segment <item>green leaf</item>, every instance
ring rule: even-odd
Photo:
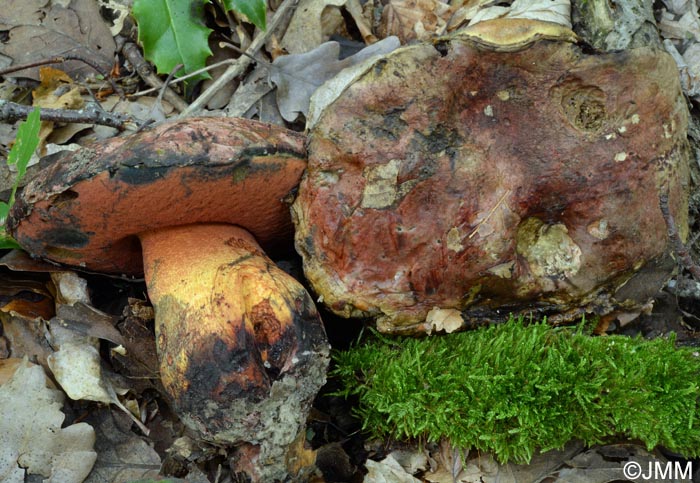
[[[203,7],[209,0],[134,0],[132,12],[138,23],[138,39],[144,50],[145,58],[153,63],[160,74],[169,74],[179,63],[185,67],[176,75],[183,75],[203,68],[207,59],[212,53],[208,44],[208,38],[211,30],[204,25]],[[199,74],[192,81],[209,78],[208,74]]]
[[[21,248],[21,246],[10,236],[5,233],[4,229],[0,229],[0,249],[10,249]]]
[[[33,154],[37,149],[39,142],[40,118],[40,108],[35,108],[28,116],[26,120],[19,125],[15,142],[8,156],[7,165],[15,165],[17,172],[17,176],[14,185],[15,190],[26,173],[27,166]]]
[[[227,10],[233,10],[244,15],[256,26],[262,30],[266,30],[266,4],[265,0],[224,0],[224,3]]]
[[[37,106],[28,116],[26,120],[19,125],[15,141],[8,155],[7,162],[8,166],[16,166],[17,173],[8,202],[0,202],[0,248],[20,248],[15,240],[7,234],[4,225],[5,221],[14,202],[17,189],[21,180],[25,176],[28,164],[39,143],[40,117],[40,110]]]

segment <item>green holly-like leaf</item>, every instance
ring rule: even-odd
[[[3,225],[15,200],[15,196],[20,182],[26,173],[28,164],[39,143],[40,117],[40,108],[35,108],[28,116],[26,120],[19,125],[15,141],[8,155],[7,162],[8,166],[16,166],[17,173],[8,202],[0,202],[0,248],[19,248],[19,244],[7,234]]]
[[[224,0],[225,7],[229,10],[233,10],[244,15],[256,26],[262,30],[266,30],[266,4],[265,0]]]
[[[132,12],[138,24],[138,38],[144,50],[144,57],[153,63],[160,74],[169,74],[179,63],[185,67],[177,75],[183,75],[203,68],[207,59],[212,53],[208,45],[208,38],[211,30],[204,25],[204,16],[203,7],[209,0],[134,0]],[[210,77],[206,73],[195,77],[193,81]]]

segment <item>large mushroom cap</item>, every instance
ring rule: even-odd
[[[50,260],[102,272],[133,274],[142,274],[141,252],[137,234],[163,227],[206,222],[219,222],[244,226],[267,249],[291,240],[292,228],[288,206],[283,199],[298,183],[305,166],[304,137],[291,131],[255,121],[231,118],[190,119],[166,123],[138,134],[83,148],[75,153],[60,153],[51,168],[44,171],[27,186],[19,197],[8,221],[10,232],[27,251]]]
[[[303,255],[305,274],[324,303],[340,315],[378,317],[380,329],[390,331],[431,330],[425,319],[435,308],[460,311],[463,317],[502,319],[513,313],[539,312],[574,318],[584,309],[603,314],[614,309],[639,307],[660,287],[671,268],[662,265],[669,251],[665,223],[658,206],[659,192],[669,189],[671,210],[682,229],[687,223],[687,110],[681,93],[675,64],[668,54],[647,48],[593,56],[568,41],[538,41],[516,52],[498,53],[467,37],[458,36],[435,45],[423,44],[403,48],[377,61],[327,107],[308,135],[309,165],[294,206],[297,250]],[[649,269],[658,273],[646,280],[647,294],[625,292],[633,275]]]

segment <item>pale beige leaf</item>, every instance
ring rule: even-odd
[[[395,459],[391,456],[387,456],[383,461],[379,462],[368,459],[365,465],[368,472],[364,478],[363,483],[420,483],[420,480],[407,473]]]
[[[26,474],[42,475],[50,483],[80,483],[87,477],[96,459],[96,454],[93,450],[95,436],[92,427],[84,422],[61,428],[65,415],[60,411],[63,401],[63,394],[59,391],[46,388],[47,380],[42,367],[34,365],[20,365],[11,379],[0,387],[0,404],[3,416],[0,420],[0,482],[23,482]]]
[[[346,0],[301,0],[298,5],[281,42],[282,46],[291,54],[299,54],[307,52],[317,47],[328,39],[339,27],[344,22],[339,8],[345,4]]]
[[[49,356],[48,360],[49,366],[54,376],[68,396],[74,400],[86,400],[109,403],[113,401],[102,379],[99,353],[95,347],[86,343],[67,342],[62,344],[60,350]]]

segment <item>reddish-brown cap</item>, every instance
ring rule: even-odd
[[[609,312],[613,306],[635,307],[649,298],[621,292],[645,265],[659,273],[654,281],[644,274],[647,286],[657,291],[669,268],[654,265],[669,254],[666,226],[658,205],[660,190],[670,190],[670,208],[683,232],[687,224],[687,110],[681,93],[676,66],[669,54],[646,48],[595,56],[568,42],[538,41],[522,51],[503,53],[487,49],[471,37],[446,38],[440,45],[418,44],[400,49],[375,63],[326,108],[308,135],[309,165],[293,208],[296,224],[296,247],[304,258],[304,270],[315,291],[332,310],[343,316],[376,316],[381,331],[431,331],[430,314],[441,308],[476,321],[506,319],[510,313],[529,313],[535,309],[549,316],[578,317],[580,308],[598,313]]]
[[[252,233],[264,248],[269,249],[280,243],[291,241],[292,227],[288,206],[283,199],[297,184],[306,165],[303,135],[279,127],[245,119],[229,118],[191,118],[162,124],[148,131],[91,145],[76,152],[58,154],[53,166],[43,171],[25,187],[8,219],[8,230],[24,248],[35,255],[58,262],[102,272],[133,274],[143,273],[138,233],[148,230],[191,223],[218,222],[239,225]]]

